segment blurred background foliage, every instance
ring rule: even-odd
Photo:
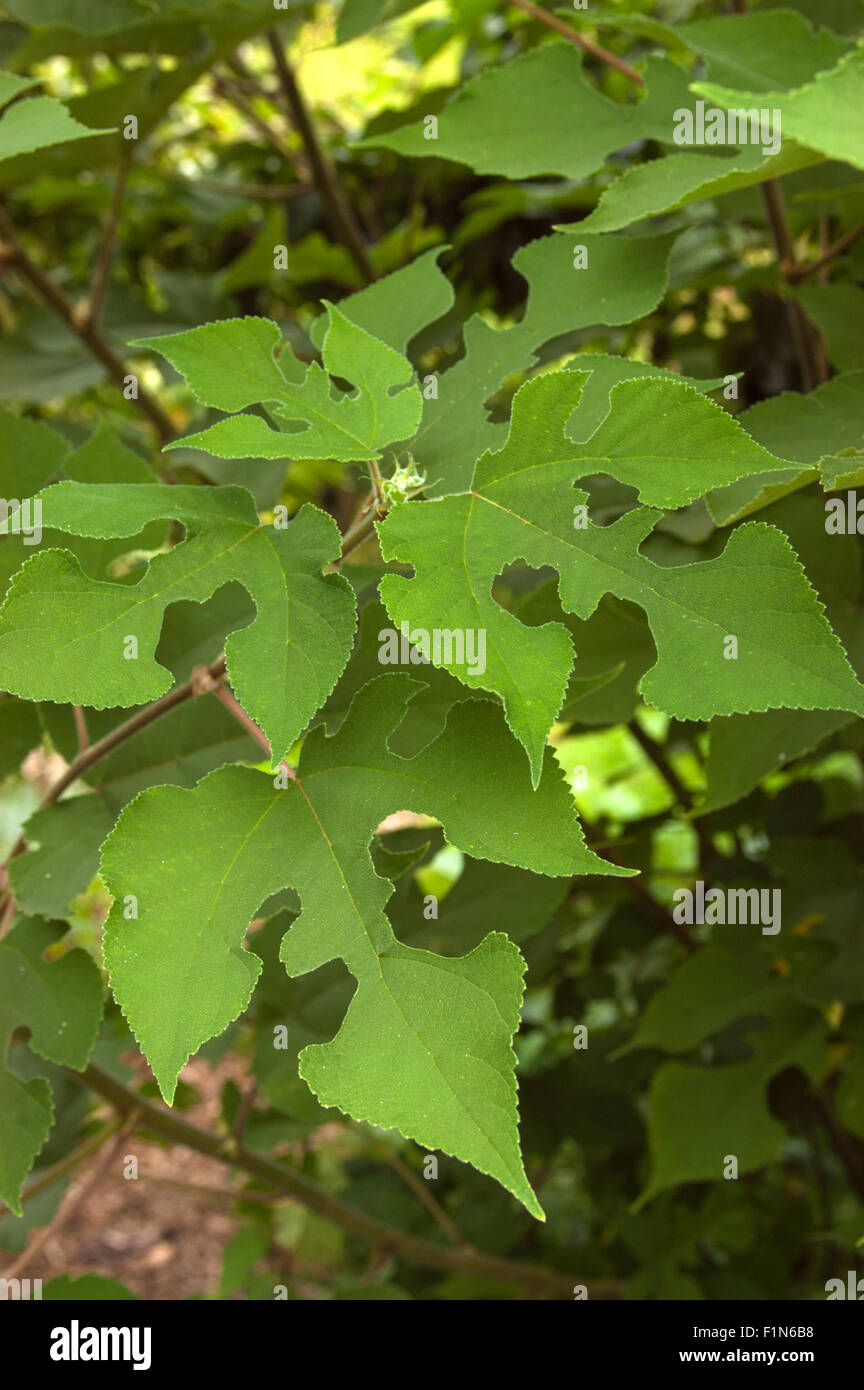
[[[213,1124],[260,1152],[277,1153],[324,1188],[395,1228],[549,1268],[575,1284],[608,1280],[625,1299],[824,1298],[824,1280],[858,1266],[864,1231],[864,949],[861,938],[862,734],[850,717],[813,716],[772,751],[761,715],[685,726],[641,705],[635,686],[655,655],[642,611],[609,597],[587,624],[560,613],[554,575],[515,565],[497,579],[497,600],[528,622],[566,621],[585,656],[552,739],[593,846],[642,872],[639,879],[556,881],[468,859],[446,845],[435,822],[408,824],[378,836],[379,869],[396,880],[389,913],[400,938],[461,955],[493,928],[508,930],[530,965],[518,1054],[526,1165],[549,1218],[538,1226],[494,1183],[440,1154],[437,1179],[424,1178],[424,1155],[407,1141],[324,1113],[289,1063],[301,1046],[333,1035],[352,987],[339,964],[291,982],[277,960],[278,942],[297,906],[289,898],[266,906],[248,941],[266,965],[250,1011],[202,1053],[212,1080],[191,1073],[178,1105],[210,1104]],[[412,339],[409,355],[420,373],[443,372],[463,355],[462,323],[477,312],[495,329],[520,321],[527,283],[510,262],[521,246],[587,214],[619,172],[662,155],[656,142],[640,139],[586,178],[501,179],[441,158],[414,159],[353,143],[439,109],[464,81],[548,41],[548,30],[519,9],[487,0],[346,0],[345,4],[228,0],[9,0],[0,10],[0,68],[32,76],[81,123],[102,130],[137,114],[140,138],[125,142],[117,131],[0,163],[1,206],[28,256],[73,310],[86,302],[108,226],[115,226],[98,332],[183,433],[209,419],[180,378],[129,342],[244,313],[274,317],[298,354],[312,360],[322,299],[344,300],[371,277],[335,230],[308,145],[285,102],[267,33],[276,20],[300,93],[377,278],[432,252],[454,288],[454,306]],[[545,346],[535,367],[510,375],[488,400],[492,419],[505,419],[513,393],[527,375],[599,351],[709,379],[739,376],[735,414],[802,386],[777,259],[758,189],[750,187],[667,214],[658,228],[677,232],[666,293],[654,311],[630,325],[580,328]],[[426,1270],[362,1243],[296,1203],[268,1201],[253,1180],[226,1198],[233,1221],[218,1276],[199,1284],[198,1297],[271,1299],[278,1284],[289,1298],[504,1299],[525,1296],[517,1281]],[[0,290],[0,401],[12,414],[47,423],[76,449],[102,426],[157,471],[163,468],[150,423],[93,351],[7,258]],[[263,515],[313,499],[348,526],[366,482],[330,461],[226,463],[187,449],[171,458],[179,477],[250,485]],[[45,707],[37,724],[0,696],[0,850],[9,853],[53,759],[75,755],[71,711]],[[39,1159],[23,1221],[0,1216],[0,1246],[11,1255],[56,1212],[71,1176],[62,1163],[97,1127],[86,1093],[61,1071],[16,1047],[16,1071],[53,1078],[58,1125]],[[608,0],[604,12],[568,18],[633,64],[660,50],[688,71],[701,71],[675,26],[726,12],[715,0]],[[864,218],[864,182],[852,167],[829,159],[783,179],[792,235],[804,260]],[[701,878],[715,885],[784,887],[784,933],[775,939],[741,927],[676,929],[669,915],[675,889]],[[91,846],[71,867],[69,820],[47,825],[39,849],[63,877],[52,920],[95,954],[105,905]],[[797,493],[758,513],[791,533],[810,575],[860,654],[860,582],[833,595],[820,506],[800,511]],[[675,565],[719,553],[727,535],[700,502],[663,520],[644,549],[657,563]],[[353,662],[359,682],[383,616],[373,586],[383,569],[373,540],[353,554],[347,570],[367,611]],[[145,1077],[119,1010],[110,1009],[94,1057],[116,1077]],[[825,376],[863,366],[859,323],[821,321]],[[786,6],[847,40],[860,34],[863,8],[852,0],[799,0]],[[754,1152],[736,1182],[712,1173],[696,1128],[707,1086],[718,1128],[713,1152]],[[69,1261],[90,1283],[48,1285],[54,1296],[114,1297],[99,1255],[74,1249]],[[848,295],[864,286],[864,241],[858,241],[830,281]],[[593,500],[610,520],[630,506],[631,490],[599,478]],[[626,77],[590,62],[588,80],[613,101],[632,99]],[[194,616],[171,610],[179,680]],[[227,606],[244,598],[224,593],[209,606],[215,655]],[[149,1287],[122,1260],[109,1267],[136,1292]],[[860,581],[860,540],[852,537],[843,556]],[[290,1052],[273,1052],[273,1027],[287,1026]],[[423,919],[426,894],[440,899],[438,920]],[[157,1214],[164,1190],[151,1185],[146,1198]]]

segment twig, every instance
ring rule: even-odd
[[[451,1247],[420,1239],[397,1228],[391,1227],[317,1186],[300,1173],[236,1144],[233,1139],[200,1129],[168,1110],[133,1094],[108,1073],[92,1063],[81,1074],[67,1068],[67,1074],[109,1102],[123,1117],[138,1111],[135,1127],[155,1133],[259,1179],[266,1185],[289,1196],[313,1212],[373,1246],[416,1265],[449,1273],[462,1273],[516,1285],[536,1296],[572,1297],[573,1283],[586,1283],[590,1299],[615,1299],[621,1296],[621,1283],[607,1280],[590,1281],[514,1260]]]
[[[275,1202],[285,1200],[284,1194],[277,1194],[253,1191],[242,1189],[223,1188],[199,1183],[191,1183],[169,1177],[146,1174],[142,1178],[149,1185],[169,1187],[204,1199],[208,1198],[234,1202],[248,1201],[271,1205]]]
[[[344,195],[334,167],[319,140],[311,114],[307,107],[278,35],[274,30],[269,30],[267,37],[277,70],[281,88],[295,124],[304,144],[318,190],[329,213],[334,233],[345,245],[365,280],[370,283],[376,279],[376,273],[349,204]]]
[[[639,878],[630,876],[618,880],[621,887],[630,894],[656,924],[661,931],[671,933],[689,952],[693,953],[700,949],[700,943],[695,940],[686,926],[676,922],[667,910],[657,901]],[[603,847],[604,857],[613,863],[622,864],[611,848]],[[582,879],[576,879],[573,887],[578,891],[582,884]],[[592,845],[593,849],[597,850],[598,846]]]
[[[669,788],[675,801],[681,808],[689,811],[693,809],[695,802],[693,794],[683,783],[660,745],[643,730],[634,717],[627,724],[628,731],[654,766]],[[697,818],[690,821],[698,841],[703,859],[708,858],[714,852],[711,840]]]
[[[242,1144],[247,1123],[252,1111],[257,1095],[257,1086],[253,1076],[241,1099],[231,1132],[238,1147]]]
[[[377,462],[374,458],[369,461],[370,473],[376,508],[380,516],[383,515],[386,507],[381,485],[382,481],[380,472]]]
[[[127,365],[114,350],[97,325],[85,319],[76,311],[76,307],[29,256],[21,245],[4,209],[0,208],[0,236],[7,245],[2,249],[5,262],[15,268],[20,276],[27,281],[45,303],[86,346],[119,385],[124,386],[129,373]],[[165,444],[175,437],[176,433],[173,423],[154,397],[139,382],[137,401],[156,429],[161,444]]]
[[[693,795],[685,786],[666,756],[661,746],[643,730],[637,720],[633,718],[626,725],[628,731],[655,767],[672,792],[676,802],[685,809],[691,809],[694,803]]]
[[[352,551],[358,547],[373,533],[376,522],[382,518],[385,512],[381,510],[380,477],[378,483],[373,480],[373,487],[352,523],[344,534],[342,540],[340,558],[335,564],[337,568]]]
[[[115,246],[116,238],[128,176],[132,161],[134,145],[130,142],[122,160],[115,181],[111,204],[89,295],[89,303],[76,307],[76,313],[84,312],[85,319],[93,328],[97,325],[100,318]]]
[[[259,727],[245,711],[230,691],[225,687],[218,683],[213,687],[213,692],[230,713],[259,744],[263,749],[269,758],[272,753],[270,742]]]
[[[776,179],[762,181],[759,186],[776,250],[781,273],[788,284],[792,283],[797,262],[780,181]],[[806,393],[810,391],[820,382],[820,366],[815,342],[808,322],[800,305],[795,300],[786,300],[786,309],[801,374],[802,387]]]
[[[56,782],[48,790],[40,803],[40,809],[56,801],[63,792],[86,771],[120,744],[161,716],[198,693],[194,675],[189,681],[150,704],[112,731],[99,741],[80,753]],[[225,673],[225,657],[221,657],[205,670],[214,680]]]
[[[844,1167],[851,1187],[860,1199],[864,1199],[864,1146],[858,1137],[846,1129],[839,1121],[831,1101],[825,1092],[814,1087],[809,1094],[810,1103],[812,1111],[824,1128],[834,1150]]]
[[[399,1155],[382,1144],[377,1151],[394,1170],[426,1208],[450,1241],[456,1246],[463,1249],[473,1249],[461,1234],[447,1213],[437,1201],[429,1189],[428,1184],[415,1173],[402,1159]]]
[[[79,747],[79,753],[84,752],[89,748],[90,743],[84,711],[80,705],[73,705],[73,715]]]
[[[793,263],[784,267],[784,273],[787,279],[798,282],[823,269],[832,261],[849,249],[864,233],[864,222],[847,233],[832,245],[823,250],[818,259],[808,264]]]
[[[257,724],[251,718],[228,689],[210,676],[209,667],[200,667],[198,675],[200,692],[211,691],[245,730],[263,749],[268,759],[272,761],[272,747],[266,736]],[[296,770],[284,759],[280,761],[279,766],[292,780],[296,780]]]
[[[301,176],[301,162],[297,153],[293,151],[276,129],[256,111],[253,105],[236,83],[227,78],[213,73],[211,77],[216,91],[226,100],[240,111],[279,155],[286,162]]]
[[[308,194],[314,185],[303,182],[287,185],[250,184],[201,176],[184,174],[176,170],[164,171],[159,170],[160,175],[170,181],[183,183],[192,187],[249,200],[273,200],[282,201]]]
[[[584,37],[561,19],[527,0],[507,0],[513,5],[575,44],[588,54],[621,73],[637,85],[644,86],[644,78],[622,59],[602,47],[591,40]]]
[[[4,895],[6,899],[0,917],[0,941],[4,938],[7,933],[15,914],[16,906],[16,901],[11,889],[7,889]]]
[[[184,684],[147,706],[96,743],[81,751],[43,796],[38,809],[42,809],[58,800],[62,793],[90,768],[123,742],[173,708],[201,692],[200,676],[194,676]],[[225,672],[225,659],[221,656],[212,666],[203,668],[214,681]],[[21,835],[4,863],[4,868],[26,848],[26,837]]]

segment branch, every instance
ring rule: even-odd
[[[307,153],[317,187],[329,214],[334,233],[343,242],[367,283],[374,281],[377,277],[358,226],[340,185],[335,168],[319,141],[312,117],[306,105],[277,33],[269,29],[267,37],[277,70],[282,91]]]
[[[236,83],[229,79],[216,74],[211,74],[214,87],[220,95],[242,113],[286,163],[293,167],[299,179],[305,171],[301,170],[299,158],[282,137],[255,109],[252,103]]]
[[[802,280],[826,267],[831,261],[844,253],[864,234],[864,222],[848,232],[835,243],[827,248],[816,261],[806,264],[799,264],[793,263],[784,267],[784,273],[787,279],[796,282]]]
[[[834,1150],[844,1167],[850,1186],[860,1199],[864,1199],[864,1146],[859,1138],[844,1127],[837,1116],[831,1100],[824,1090],[812,1087],[808,1096],[812,1112],[823,1126]]]
[[[661,931],[670,933],[692,954],[700,949],[700,943],[695,940],[686,925],[677,923],[671,915],[645,886],[640,877],[628,877],[617,880],[619,886],[630,894]],[[630,867],[617,857],[613,849],[603,847],[604,858],[625,867]],[[581,880],[574,880],[574,887],[578,890],[581,886]],[[591,845],[596,850],[597,846]]]
[[[193,190],[200,189],[249,200],[273,200],[282,201],[309,194],[312,185],[302,182],[288,185],[268,184],[253,184],[195,175],[189,175],[173,170],[167,171],[158,170],[159,175],[171,182],[177,182],[190,186]]]
[[[452,1244],[463,1249],[473,1249],[462,1235],[450,1217],[430,1191],[428,1182],[420,1178],[398,1154],[383,1142],[376,1147],[376,1151],[394,1170],[426,1208]]]
[[[633,717],[626,725],[628,731],[655,767],[673,794],[675,801],[685,809],[692,809],[694,802],[693,796],[683,783],[667,758],[663,749],[655,740],[642,729],[637,720]]]
[[[213,692],[228,711],[246,731],[264,750],[269,760],[272,756],[271,745],[265,734],[246,712],[230,691],[222,685],[211,673],[209,668],[200,668],[198,679],[200,693]]]
[[[527,0],[507,0],[513,5],[575,44],[588,54],[621,73],[631,81],[640,86],[644,86],[644,78],[621,58],[581,35],[569,25],[554,15]]]
[[[131,143],[122,160],[115,181],[112,200],[94,273],[88,303],[78,307],[77,312],[82,313],[89,325],[95,328],[100,318],[111,265],[127,180],[132,161],[132,152],[134,147]]]
[[[147,706],[97,742],[82,750],[46,793],[39,805],[39,810],[57,801],[64,791],[91,767],[140,730],[186,700],[211,687],[201,685],[201,668],[198,668],[189,681]],[[217,680],[225,671],[225,658],[221,657],[212,665],[203,669],[208,679]],[[26,838],[21,835],[3,865],[4,871],[10,862],[26,849]],[[0,936],[8,923],[4,921]]]
[[[81,316],[74,306],[24,250],[4,209],[0,208],[0,235],[5,243],[2,259],[16,269],[18,273],[108,371],[109,375],[123,387],[129,374],[128,367],[115,351],[97,325]],[[139,383],[137,401],[156,429],[161,445],[167,443],[177,435],[174,425],[155,398]]]
[[[79,705],[73,705],[73,715],[79,747],[79,752],[84,752],[90,745],[89,735],[87,727],[86,719],[83,708]]]
[[[373,492],[368,500],[368,505],[363,507],[359,516],[344,534],[342,539],[340,560],[336,562],[336,567],[354,550],[373,534],[376,521],[381,519],[381,515],[374,510],[375,497]]]
[[[245,1148],[231,1139],[200,1129],[161,1106],[154,1105],[126,1089],[108,1073],[91,1063],[82,1074],[66,1069],[68,1075],[108,1101],[124,1117],[135,1115],[134,1125],[236,1168],[294,1199],[304,1207],[382,1251],[419,1266],[447,1273],[461,1273],[517,1285],[531,1295],[571,1298],[576,1277],[518,1261],[435,1244],[383,1223],[321,1188],[300,1173]],[[590,1298],[606,1300],[620,1298],[621,1286],[617,1281],[585,1281]]]
[[[200,692],[200,675],[193,674],[189,681],[147,706],[90,747],[81,751],[57,781],[50,788],[40,803],[39,810],[56,801],[63,792],[86,771],[115,748],[159,717]],[[225,673],[225,659],[221,656],[214,664],[204,668],[208,676],[215,680]]]
[[[793,282],[797,262],[780,181],[776,179],[769,179],[762,182],[759,186],[776,250],[781,273],[788,284]],[[811,327],[800,305],[795,300],[786,300],[786,308],[800,370],[803,390],[808,393],[823,380],[818,350]]]

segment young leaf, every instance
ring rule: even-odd
[[[298,361],[283,351],[278,364],[273,355],[282,337],[277,325],[270,320],[251,318],[209,324],[173,336],[139,340],[137,345],[157,349],[188,379],[190,387],[203,403],[232,412],[259,401],[272,405],[273,413],[287,424],[302,423],[302,428],[282,432],[271,429],[260,416],[238,415],[166,447],[200,447],[223,458],[328,458],[348,462],[379,457],[385,445],[410,435],[419,421],[422,399],[410,365],[401,354],[348,319],[339,309],[327,304],[328,326],[322,349],[324,368],[313,362],[304,371]],[[353,382],[355,393],[335,395],[329,375]]]

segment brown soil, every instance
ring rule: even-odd
[[[237,1228],[231,1202],[163,1184],[160,1179],[229,1190],[234,1181],[225,1165],[180,1146],[162,1146],[142,1141],[137,1135],[125,1141],[106,1173],[78,1207],[75,1198],[102,1156],[98,1152],[77,1170],[60,1207],[60,1226],[44,1248],[22,1271],[22,1277],[49,1279],[62,1275],[100,1274],[120,1280],[144,1300],[181,1300],[217,1291],[224,1246]],[[241,1059],[229,1056],[213,1068],[198,1059],[188,1063],[182,1078],[195,1088],[201,1100],[183,1114],[194,1123],[210,1129],[217,1125],[220,1091],[228,1076],[241,1081],[244,1069]],[[123,1159],[129,1153],[138,1158],[138,1180],[123,1178]],[[62,1212],[72,1208],[68,1221],[63,1223]],[[3,1267],[18,1258],[2,1260]]]

